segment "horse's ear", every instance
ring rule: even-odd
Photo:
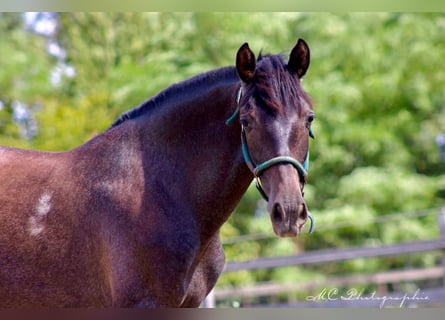
[[[244,43],[239,49],[237,53],[236,60],[236,68],[240,79],[246,83],[248,83],[252,81],[255,75],[256,63],[255,56],[249,47],[247,43]]]
[[[291,52],[289,59],[288,65],[288,69],[292,72],[296,73],[299,78],[302,78],[306,73],[310,63],[310,52],[309,47],[303,39],[299,39],[297,43]]]

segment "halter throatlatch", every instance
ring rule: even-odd
[[[268,160],[258,165],[255,165],[253,160],[250,155],[248,148],[245,130],[243,125],[241,125],[241,129],[242,151],[244,159],[248,167],[253,174],[256,181],[256,187],[263,198],[268,202],[268,198],[261,184],[260,176],[263,171],[275,165],[284,163],[291,164],[298,172],[300,180],[303,186],[307,180],[309,165],[309,151],[303,164],[294,158],[289,156],[278,156]],[[226,120],[226,125],[230,125],[234,122],[238,115],[240,110],[240,101],[242,93],[242,89],[240,88],[237,94],[237,106],[235,112]],[[315,220],[312,214],[308,210],[308,217],[311,222],[309,230],[309,234],[313,232],[315,228]],[[313,138],[315,137],[311,129],[309,129],[309,136]]]

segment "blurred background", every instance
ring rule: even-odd
[[[311,159],[308,184],[305,190],[307,202],[316,219],[316,232],[291,239],[279,239],[273,233],[264,202],[254,188],[250,188],[222,232],[227,261],[237,262],[265,257],[302,255],[309,251],[355,247],[376,247],[441,237],[438,217],[445,200],[445,16],[439,13],[344,13],[281,13],[0,13],[0,145],[55,151],[67,150],[83,143],[108,128],[121,113],[138,105],[169,85],[213,68],[234,64],[236,50],[246,41],[255,52],[287,54],[301,36],[311,47],[311,65],[303,83],[305,90],[314,98],[317,117],[313,127],[316,138],[310,142]],[[441,265],[443,255],[439,249],[431,252],[388,257],[360,258],[339,262],[223,273],[214,292],[236,288],[254,288],[259,284],[285,285],[298,283],[300,287],[255,296],[233,292],[216,299],[216,306],[242,306],[300,301],[330,285],[330,279],[398,270],[429,270]],[[414,279],[392,283],[358,283],[353,286],[365,292],[394,292],[441,286],[443,279],[437,275],[426,279]],[[304,286],[314,282],[321,283],[320,288]]]

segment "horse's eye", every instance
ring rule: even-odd
[[[248,128],[249,124],[249,122],[246,118],[242,118],[241,117],[240,122],[242,126],[242,127],[247,128]]]
[[[311,124],[315,119],[315,114],[310,114],[309,116],[308,114],[307,120],[308,124]]]
[[[309,131],[309,136],[313,139],[315,139],[315,136],[313,132],[311,127],[312,123],[315,119],[315,114],[311,113],[313,114],[308,115],[307,120],[307,127]]]

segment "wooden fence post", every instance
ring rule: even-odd
[[[440,239],[443,241],[445,241],[445,207],[444,207],[441,209],[441,213],[439,215],[439,221],[440,235]],[[442,260],[443,276],[442,281],[444,289],[445,287],[445,249],[442,249]]]

